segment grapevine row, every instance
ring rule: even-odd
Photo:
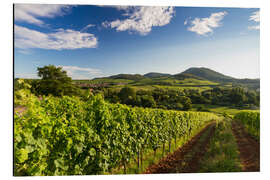
[[[240,120],[244,125],[249,133],[258,139],[259,139],[260,133],[260,112],[256,111],[242,111],[238,113],[234,116],[235,121],[236,120]]]
[[[65,96],[60,98],[49,96],[41,99],[25,91],[21,91],[18,96],[22,99],[15,99],[16,103],[21,103],[26,107],[26,111],[22,113],[15,113],[14,118],[14,159],[15,167],[14,171],[15,175],[70,175],[99,174],[107,172],[121,164],[125,165],[137,156],[142,149],[152,149],[154,150],[175,138],[184,137],[189,137],[197,130],[218,117],[212,113],[202,112],[186,112],[167,110],[140,108],[132,108],[128,106],[120,104],[111,104],[105,101],[101,95],[93,95],[84,100],[74,97],[69,97]]]

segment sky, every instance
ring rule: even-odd
[[[70,5],[15,4],[14,9],[14,58],[15,78],[37,78],[37,67],[42,67],[51,64],[64,69],[74,79],[91,79],[97,77],[104,77],[121,73],[138,74],[143,74],[154,72],[177,74],[191,67],[206,67],[227,75],[237,78],[259,78],[260,12],[257,8],[223,8],[189,7],[131,6],[114,6]]]

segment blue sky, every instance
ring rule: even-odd
[[[157,72],[174,74],[179,73],[191,67],[207,67],[222,73],[238,78],[259,78],[259,48],[260,14],[259,9],[249,8],[227,8],[171,7],[94,6],[41,5],[21,4],[16,4],[14,18],[15,48],[14,52],[15,70],[15,77],[28,78],[37,78],[36,68],[51,64],[63,67],[73,79],[89,79],[122,73],[143,74],[150,72]]]

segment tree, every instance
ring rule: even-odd
[[[141,105],[144,107],[155,107],[156,105],[156,103],[153,97],[149,95],[143,95],[141,98]]]
[[[236,105],[241,106],[246,103],[247,99],[247,97],[246,96],[243,88],[240,88],[236,87],[238,88],[233,88],[231,92],[231,101]]]
[[[118,95],[121,100],[122,103],[130,105],[134,105],[132,104],[135,103],[136,97],[136,93],[134,89],[129,87],[125,87],[121,89],[119,93],[119,95]]]
[[[192,103],[190,98],[184,96],[182,97],[181,98],[181,104],[183,104],[183,110],[185,110],[186,111],[191,109],[192,107]]]
[[[46,66],[37,68],[38,72],[38,76],[42,79],[36,83],[35,86],[35,90],[38,94],[47,95],[59,96],[68,95],[79,95],[80,93],[80,89],[73,84],[72,85],[72,80],[71,78],[67,76],[67,72],[63,70],[62,71],[62,67],[56,67],[54,65],[50,65]]]

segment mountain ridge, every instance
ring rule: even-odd
[[[142,75],[140,74],[119,74],[106,77],[100,77],[103,78],[121,79],[140,80],[146,78],[154,78],[169,77],[182,80],[183,79],[191,78],[195,79],[213,81],[213,82],[228,83],[255,83],[261,80],[258,78],[236,78],[222,74],[209,68],[201,67],[191,67],[180,73],[174,74],[164,73],[154,72],[150,72]],[[101,79],[99,78],[93,78],[96,79]]]
[[[233,82],[236,81],[247,81],[251,80],[254,81],[261,80],[258,78],[236,78],[231,76],[225,75],[209,68],[201,67],[191,67],[182,72],[175,74],[164,73],[154,72],[150,72],[142,75],[140,74],[119,74],[106,77],[107,78],[119,79],[124,78],[124,79],[129,78],[133,80],[136,79],[141,79],[145,77],[150,78],[169,77],[173,77],[182,76],[182,78],[196,78],[208,80],[213,81]]]

